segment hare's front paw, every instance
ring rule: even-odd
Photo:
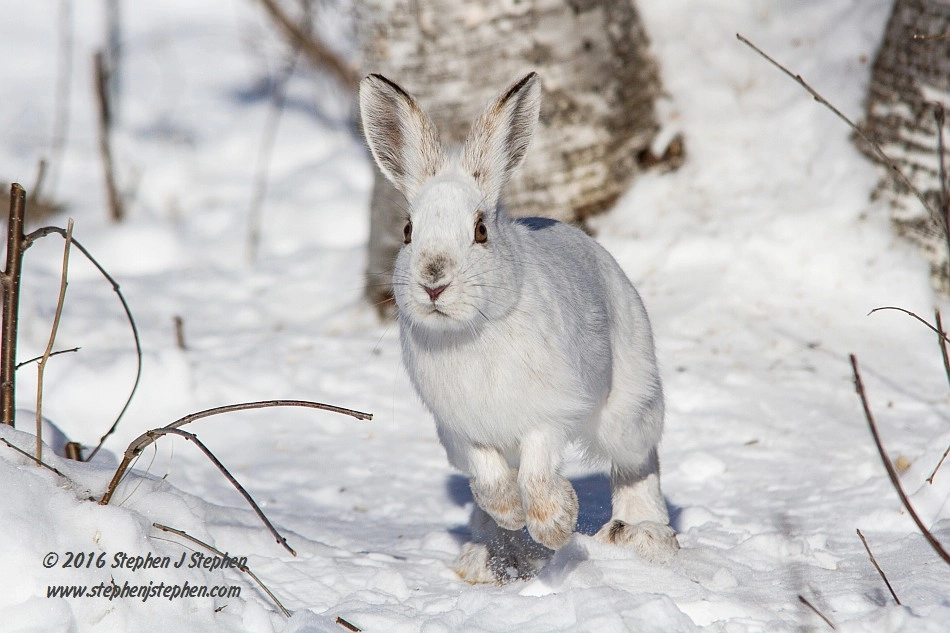
[[[575,492],[569,481],[561,477],[557,477],[552,480],[537,480],[527,482],[523,488],[523,494],[528,532],[534,540],[551,549],[558,549],[566,545],[575,530],[578,513],[578,500]]]
[[[672,559],[680,548],[674,530],[668,525],[650,521],[645,521],[633,524],[618,520],[612,520],[602,527],[595,536],[600,541],[634,549],[645,560],[656,563],[665,563]]]
[[[508,530],[518,530],[525,526],[525,515],[522,503],[521,494],[518,487],[515,471],[511,470],[506,477],[501,480],[487,484],[480,479],[474,478],[469,482],[476,504],[488,513],[497,523],[501,527]]]

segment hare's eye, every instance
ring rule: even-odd
[[[474,239],[476,243],[484,244],[488,240],[487,228],[483,221],[480,217],[475,225]]]
[[[412,222],[408,220],[404,228],[404,243],[407,244],[411,243],[412,229]]]

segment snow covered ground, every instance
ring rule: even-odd
[[[736,3],[696,0],[640,2],[670,97],[660,106],[668,130],[685,132],[689,159],[678,172],[646,175],[594,228],[639,287],[654,322],[667,393],[668,423],[662,450],[664,487],[683,550],[668,566],[649,565],[589,537],[610,514],[607,479],[572,460],[567,467],[581,498],[580,531],[535,579],[499,587],[465,585],[449,568],[466,536],[471,497],[465,481],[448,467],[428,413],[418,403],[399,361],[397,331],[361,302],[371,174],[367,157],[332,86],[307,70],[293,77],[272,158],[261,255],[253,266],[245,258],[246,227],[260,141],[270,105],[264,80],[283,64],[283,53],[254,2],[124,3],[123,72],[115,144],[122,183],[136,185],[128,222],[115,227],[106,220],[91,87],[91,53],[104,39],[99,10],[75,3],[69,136],[52,191],[76,220],[75,234],[121,283],[141,331],[145,367],[139,393],[102,458],[88,465],[46,456],[67,478],[58,477],[0,444],[0,630],[9,631],[343,632],[338,615],[365,631],[722,631],[823,631],[829,627],[798,599],[801,595],[843,631],[950,631],[950,570],[929,548],[894,495],[867,431],[846,354],[856,352],[887,448],[910,463],[901,481],[937,539],[950,544],[950,465],[925,482],[950,440],[947,385],[932,334],[903,314],[867,312],[881,305],[899,305],[928,317],[936,304],[922,260],[890,232],[885,204],[868,200],[879,173],[853,148],[847,127],[734,38],[739,31],[802,75],[845,112],[859,118],[871,61],[890,8],[886,0],[821,0]],[[82,349],[49,362],[42,411],[73,439],[94,445],[121,407],[136,370],[131,335],[110,288],[74,252],[67,303],[56,347]],[[48,154],[54,126],[59,2],[46,0],[9,7],[0,28],[0,178],[31,185],[37,161]],[[101,495],[126,444],[140,433],[205,407],[268,398],[307,398],[375,413],[371,423],[308,410],[271,409],[200,420],[189,427],[232,470],[298,552],[295,558],[276,544],[238,494],[192,445],[171,437],[146,450],[107,508],[86,500]],[[20,359],[43,353],[55,305],[62,241],[51,237],[28,251],[21,309]],[[154,521],[171,526],[241,557],[294,615],[289,621],[248,578],[235,569],[112,569],[116,554],[180,558],[198,547],[151,527]],[[48,585],[238,585],[239,598],[47,598]],[[854,531],[863,531],[904,606],[895,606]],[[18,407],[34,409],[34,369],[20,370]],[[32,425],[27,415],[15,430],[0,429],[6,441],[29,448]],[[183,319],[186,350],[176,346],[174,317]],[[63,568],[69,553],[85,552],[82,568]]]

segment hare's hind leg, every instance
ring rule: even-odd
[[[669,561],[679,549],[674,530],[669,524],[669,516],[660,487],[658,458],[654,449],[645,464],[640,469],[630,469],[615,463],[611,469],[612,519],[594,536],[600,540],[620,546],[633,548],[645,559],[655,562]]]
[[[611,461],[611,478],[612,518],[595,536],[602,541],[634,549],[645,559],[658,562],[669,560],[679,548],[675,533],[669,523],[669,515],[661,489],[657,446],[662,432],[664,411],[662,391],[657,377],[653,388],[639,394],[626,389],[616,389],[614,393],[617,397],[607,403],[601,419],[601,441],[598,452]],[[642,384],[646,381],[631,382],[631,384]]]

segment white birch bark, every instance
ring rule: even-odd
[[[880,47],[874,61],[863,129],[883,150],[938,212],[941,206],[941,187],[939,173],[938,128],[934,114],[936,104],[950,106],[950,0],[896,0]],[[946,293],[950,288],[947,272],[947,244],[943,230],[943,220],[930,214],[912,192],[884,172],[877,194],[883,194],[891,203],[891,217],[897,231],[919,245],[930,260],[935,285]],[[950,143],[950,130],[944,127],[945,142]],[[945,147],[944,159],[949,158]]]

